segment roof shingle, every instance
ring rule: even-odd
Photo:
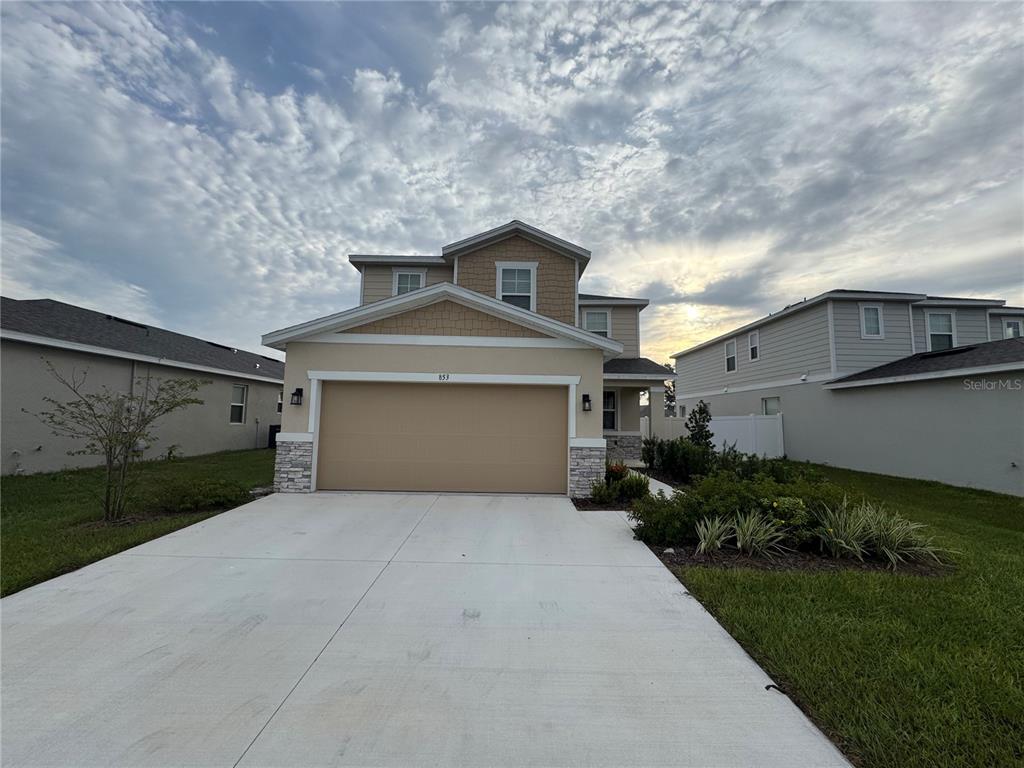
[[[829,384],[841,384],[897,377],[939,373],[948,371],[952,376],[958,370],[997,365],[1020,363],[1024,369],[1024,338],[1013,338],[957,347],[948,350],[920,353],[834,380]]]
[[[222,345],[49,299],[22,300],[0,297],[0,329],[162,359],[175,362],[219,369],[228,372],[283,380],[284,363],[272,358]]]

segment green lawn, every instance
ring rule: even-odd
[[[86,469],[53,473],[3,478],[0,486],[0,594],[7,595],[209,517],[218,511],[147,516],[138,522],[114,526],[89,524],[102,519],[102,510],[97,495],[102,487],[102,469]],[[162,487],[212,480],[227,479],[250,488],[272,483],[274,452],[270,450],[249,450],[162,461],[147,462],[139,465],[138,498],[143,499]]]
[[[956,573],[940,577],[917,577],[864,572],[820,573],[680,568],[676,572],[687,587],[856,764],[864,766],[1024,766],[1024,501],[1013,497],[934,483],[821,467],[824,474],[856,495],[878,500],[914,520],[928,524],[942,546],[955,550]]]

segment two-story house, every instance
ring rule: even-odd
[[[664,406],[664,383],[672,371],[640,356],[639,315],[647,300],[582,294],[578,284],[592,257],[588,250],[518,221],[443,246],[439,255],[351,255],[350,262],[361,274],[360,306],[264,335],[263,344],[286,351],[285,402],[274,481],[280,491],[307,491],[316,489],[555,493],[585,496],[604,472],[606,460],[640,458],[640,397],[646,391],[656,409]]]
[[[1004,301],[928,296],[924,294],[833,289],[676,354],[676,401],[682,413],[704,399],[715,416],[783,413],[786,454],[792,458],[890,474],[922,478],[1024,494],[1024,392],[1020,391],[1024,362],[1024,308],[1008,307]]]

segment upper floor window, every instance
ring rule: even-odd
[[[584,310],[584,328],[589,331],[598,335],[606,337],[610,337],[610,314],[608,310]]]
[[[927,317],[928,341],[928,350],[935,351],[950,349],[956,345],[954,316],[954,312],[928,312]]]
[[[760,359],[759,336],[759,331],[753,331],[748,335],[749,357],[751,361],[756,361]]]
[[[1024,325],[1024,321],[1017,319],[1008,319],[1004,321],[1004,338],[1020,338],[1024,333],[1022,333],[1022,325]]]
[[[247,405],[247,393],[248,389],[247,385],[233,385],[232,390],[232,396],[230,406],[230,413],[229,420],[231,424],[245,424]]]
[[[393,288],[392,295],[400,295],[423,288],[425,284],[426,274],[426,270],[401,270],[395,269],[393,272]]]
[[[884,332],[883,309],[881,304],[860,304],[861,333],[861,338],[866,339],[880,339],[884,338]]]
[[[497,267],[497,282],[496,293],[498,299],[505,302],[530,311],[535,311],[536,305],[536,263],[498,262]]]
[[[726,342],[725,343],[725,356],[726,372],[732,372],[737,370],[736,340],[731,340]]]

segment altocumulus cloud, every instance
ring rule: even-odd
[[[2,259],[5,294],[60,298],[254,349],[262,332],[350,306],[357,301],[357,274],[345,262],[347,252],[436,252],[441,244],[517,217],[584,244],[596,253],[584,289],[653,297],[643,325],[647,353],[656,359],[765,311],[834,286],[920,290],[1024,299],[1022,28],[1017,4],[609,5],[114,5],[3,5]]]

